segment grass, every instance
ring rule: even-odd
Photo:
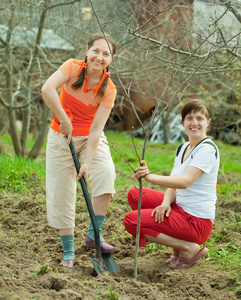
[[[111,132],[107,132],[106,136],[111,147],[111,151],[113,160],[117,169],[125,172],[133,173],[130,167],[120,155],[115,150],[119,151],[128,161],[134,169],[138,166],[139,162],[136,154],[136,150],[140,159],[142,157],[143,139],[138,138],[134,138],[135,149],[133,145],[132,138],[124,132],[120,133]],[[157,171],[157,167],[161,166],[161,172],[166,171],[171,171],[171,170],[175,156],[175,150],[177,145],[169,144],[171,145],[155,144],[148,141],[146,147],[145,157],[144,158],[147,162],[150,170]]]
[[[4,190],[19,191],[25,191],[36,187],[36,184],[42,183],[45,176],[45,166],[43,160],[38,160],[34,161],[30,160],[26,160],[19,156],[18,157],[10,155],[0,155],[0,176],[1,180],[0,185],[0,193]]]
[[[216,141],[216,143],[219,149],[220,153],[221,160],[220,163],[220,170],[224,172],[230,172],[230,173],[234,172],[241,173],[240,154],[240,146],[235,146],[222,143],[218,141]]]

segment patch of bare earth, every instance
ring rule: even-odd
[[[133,260],[135,248],[135,242],[127,233],[123,225],[123,220],[125,213],[129,209],[126,205],[126,195],[128,187],[118,192],[114,199],[103,230],[103,234],[108,242],[114,244],[117,250],[114,255],[121,272],[110,274],[106,273],[96,276],[88,254],[92,252],[84,247],[84,239],[86,234],[89,218],[84,200],[80,190],[78,194],[78,199],[76,209],[76,224],[75,239],[76,265],[71,269],[60,266],[62,255],[62,248],[57,231],[47,225],[44,191],[37,190],[22,194],[14,193],[0,194],[0,209],[1,213],[0,226],[0,300],[15,299],[27,300],[32,299],[44,300],[61,299],[89,300],[94,299],[121,299],[125,300],[148,299],[239,299],[241,295],[229,288],[235,286],[231,278],[232,270],[228,271],[218,270],[218,266],[203,258],[192,267],[184,270],[171,270],[165,262],[171,253],[171,249],[166,248],[162,251],[155,251],[147,254],[144,250],[140,248],[138,262],[138,279],[133,279]],[[217,204],[218,215],[216,220],[217,224],[225,219],[230,220],[232,209],[240,218],[241,208],[240,201],[225,202],[225,199],[220,199]],[[241,241],[241,236],[237,229],[226,226],[224,230],[229,231],[224,234],[227,239]]]

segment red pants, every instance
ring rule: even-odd
[[[163,202],[164,193],[143,187],[143,191],[141,207],[141,216],[140,235],[139,246],[141,247],[146,245],[146,240],[145,235],[156,237],[161,233],[181,240],[193,242],[199,244],[203,244],[209,237],[213,228],[212,222],[208,219],[202,219],[191,215],[187,213],[180,207],[174,203],[169,217],[164,216],[164,221],[160,223],[155,221],[155,217],[150,217],[153,210]],[[138,212],[138,204],[139,190],[133,187],[128,194],[128,201],[133,211],[127,213],[124,219],[124,225],[126,229],[132,236],[136,237],[137,220]]]

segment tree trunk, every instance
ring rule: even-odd
[[[5,124],[4,122],[4,124],[0,131],[0,154],[3,154],[4,150],[3,152],[3,148],[1,140],[2,135],[4,134],[7,129],[9,125],[8,119]]]
[[[39,52],[39,48],[41,41],[44,27],[43,27],[48,9],[48,7],[51,2],[51,0],[45,0],[44,5],[40,19],[38,29],[35,45],[33,59],[29,69],[29,71],[26,82],[26,90],[25,94],[30,101],[31,98],[31,85],[32,71],[36,63]],[[30,104],[27,108],[23,109],[23,125],[21,137],[22,155],[23,157],[25,154],[26,146],[29,130],[30,128],[31,110]],[[46,135],[46,131],[43,127],[43,132],[40,132],[38,136],[39,141],[36,141],[34,147],[37,147],[29,152],[34,156],[39,152],[41,148],[43,143],[42,139],[45,137],[44,134]]]
[[[28,155],[28,158],[31,159],[35,159],[39,154],[45,141],[49,127],[49,120],[50,112],[48,108],[46,107],[43,115],[42,124],[39,131],[38,136],[33,147]]]
[[[22,110],[22,124],[21,141],[21,154],[23,158],[25,156],[26,146],[29,130],[30,126],[30,122],[31,110],[30,106],[28,106]]]
[[[16,155],[20,155],[21,153],[21,146],[19,140],[17,129],[15,111],[14,112],[13,93],[13,83],[12,85],[13,77],[13,68],[12,63],[13,65],[12,56],[12,50],[10,45],[10,41],[12,33],[14,27],[15,17],[15,12],[16,6],[12,5],[11,17],[9,21],[9,25],[6,40],[6,46],[5,50],[6,64],[9,68],[6,68],[6,86],[7,90],[6,95],[6,102],[8,106],[8,113],[10,130],[10,134],[11,136],[14,149]]]
[[[14,151],[16,155],[21,155],[21,146],[19,140],[17,129],[16,120],[15,111],[13,109],[9,109],[8,114],[9,118],[10,132],[11,137],[14,148]]]
[[[162,121],[163,131],[164,141],[163,139],[164,144],[168,144],[169,142],[169,119],[167,115],[167,112],[164,112],[162,117]]]

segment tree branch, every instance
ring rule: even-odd
[[[124,155],[123,155],[112,145],[111,145],[103,140],[102,140],[104,143],[110,147],[122,157],[128,165],[133,171],[135,174],[135,170],[131,165],[128,160],[129,159],[126,159]]]
[[[175,6],[178,2],[178,0],[175,1],[164,9],[160,11],[159,11],[156,13],[150,18],[142,25],[138,28],[131,33],[134,34],[138,31],[139,31],[149,23],[157,16],[160,14],[161,14],[169,10]]]
[[[80,2],[83,0],[72,0],[74,1],[65,2],[52,5],[48,7],[48,10],[50,10],[54,8],[67,5],[77,3],[75,2]]]
[[[228,9],[230,11],[231,11],[238,21],[241,23],[241,13],[240,13],[236,10],[232,4],[232,2],[230,1],[224,0],[220,0],[221,3],[225,5]]]

